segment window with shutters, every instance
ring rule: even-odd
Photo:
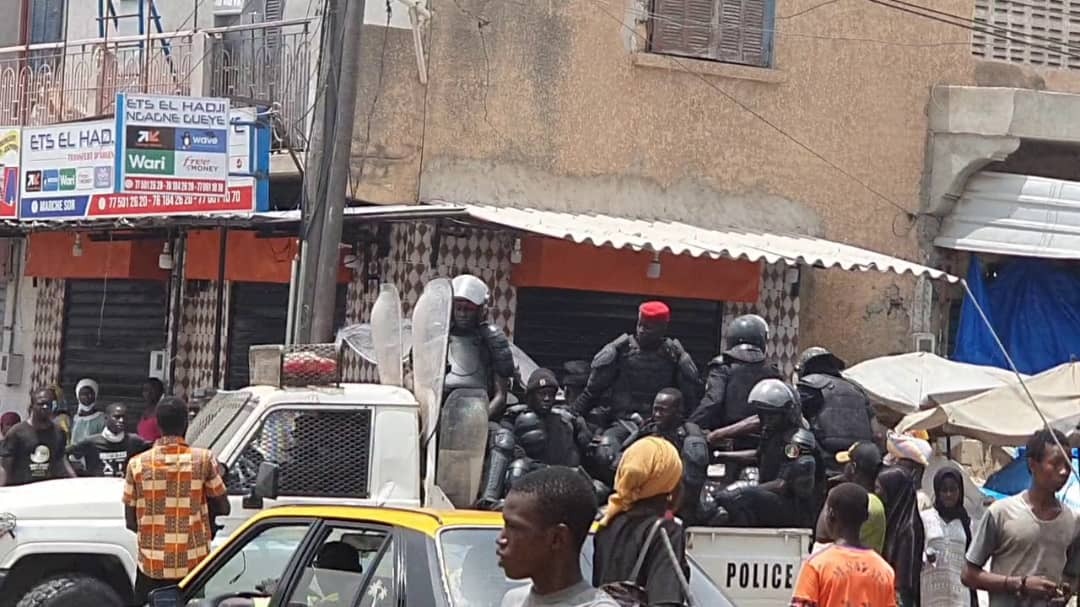
[[[649,21],[649,50],[655,53],[675,55],[761,67],[771,67],[772,59],[773,31],[775,0],[652,0],[652,9]]]
[[[1080,69],[1080,0],[976,0],[974,18],[983,27],[972,33],[972,55],[989,60],[1003,61],[1055,68]],[[1008,36],[1009,40],[995,35],[995,32]]]

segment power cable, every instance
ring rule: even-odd
[[[691,75],[724,97],[737,106],[840,174],[854,182],[878,198],[892,206],[907,217],[909,221],[913,221],[918,216],[866,182],[827,158],[797,137],[789,133],[777,124],[759,112],[755,110],[700,74],[688,68],[679,58],[669,55],[660,55],[684,72]],[[602,0],[588,0],[598,7],[599,12],[616,22],[629,33],[648,45],[648,39],[634,28],[627,24],[623,20],[606,10]]]
[[[953,15],[954,20],[919,10],[924,8],[917,5],[906,5],[894,4],[895,0],[866,0],[869,2],[887,8],[974,32],[992,36],[998,39],[1024,44],[1032,48],[1036,48],[1074,59],[1080,60],[1080,55],[1064,51],[1062,49],[1039,44],[1002,33],[993,32],[994,27]],[[1053,44],[1059,44],[1073,48],[1065,43],[1054,41]],[[1041,37],[1024,34],[1020,35],[1039,38]]]

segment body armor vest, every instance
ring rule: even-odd
[[[620,371],[612,387],[612,407],[618,417],[636,412],[647,418],[651,415],[652,406],[656,395],[661,389],[676,386],[677,364],[663,347],[655,350],[642,351],[635,340],[631,339],[625,350],[621,352],[616,362]]]
[[[822,396],[822,408],[814,422],[814,433],[823,449],[830,454],[849,449],[855,442],[873,440],[868,398],[858,387],[843,379],[826,375],[814,374],[801,379],[800,383],[818,389]]]
[[[724,395],[724,404],[725,418],[722,425],[725,426],[736,423],[756,413],[748,403],[748,396],[755,385],[763,379],[781,379],[781,375],[778,370],[773,364],[766,362],[753,363],[729,362],[730,372]]]
[[[491,353],[487,345],[478,331],[474,331],[469,333],[459,334],[451,332],[449,339],[448,356],[448,372],[445,379],[444,392],[448,393],[456,389],[465,388],[478,388],[490,393],[492,369],[491,360]]]

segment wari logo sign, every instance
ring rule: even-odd
[[[117,97],[116,131],[125,135],[118,143],[114,180],[116,193],[180,194],[224,198],[227,193],[229,170],[230,109],[227,99],[145,95],[120,93]]]
[[[126,174],[172,175],[174,171],[174,156],[172,151],[135,151],[129,150],[126,154]]]
[[[57,124],[44,127],[28,127],[23,130],[24,146],[21,159],[24,173],[19,211],[20,217],[30,219],[67,218],[86,208],[94,194],[112,192],[116,142],[115,120],[104,120],[80,123]]]

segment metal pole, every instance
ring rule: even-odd
[[[171,332],[172,340],[168,348],[169,365],[166,385],[170,392],[175,380],[176,360],[179,343],[179,333],[183,311],[183,295],[185,284],[184,274],[185,272],[187,231],[181,231],[176,240],[176,260],[171,278],[173,284],[172,319]]]
[[[359,68],[360,40],[363,27],[365,0],[338,0],[346,6],[343,16],[340,71],[336,89],[336,110],[330,171],[324,204],[326,210],[317,267],[313,268],[316,276],[310,339],[315,342],[331,342],[335,317],[337,278],[340,271],[340,246],[347,189],[350,176],[352,140],[354,128]]]
[[[300,265],[300,258],[299,253],[292,259],[290,266],[290,271],[289,290],[287,308],[287,322],[285,338],[285,345],[292,345],[297,311],[296,308],[298,291],[297,286],[299,281]]]
[[[220,389],[221,365],[222,337],[224,321],[225,274],[226,266],[228,231],[228,227],[221,227],[219,237],[219,262],[217,280],[217,290],[215,324],[213,347],[213,367],[212,372],[213,384],[212,389]]]
[[[310,343],[316,277],[314,269],[318,264],[320,247],[326,211],[326,188],[333,143],[325,134],[334,132],[334,102],[341,47],[341,8],[345,0],[331,0],[331,6],[323,16],[321,26],[321,41],[318,65],[319,71],[312,117],[312,129],[305,159],[302,210],[299,278],[297,288],[293,343]]]

